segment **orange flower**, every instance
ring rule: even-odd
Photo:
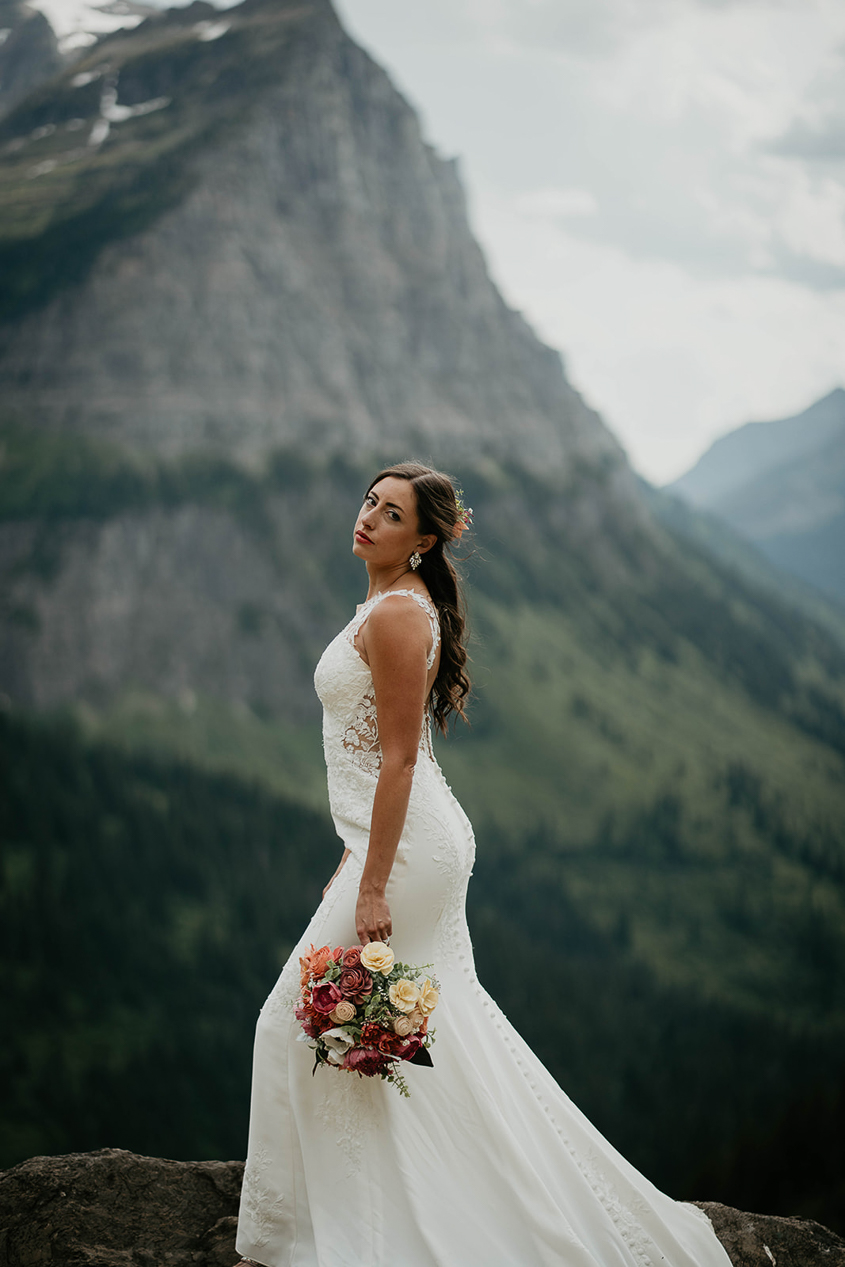
[[[312,943],[308,954],[300,958],[301,976],[301,983],[304,987],[311,975],[318,978],[322,977],[329,960],[333,958],[336,963],[340,963],[343,955],[343,947],[338,947],[333,950],[328,944],[316,950]]]

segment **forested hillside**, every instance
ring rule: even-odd
[[[0,715],[2,886],[0,890],[0,934],[4,1023],[0,1167],[35,1153],[84,1150],[112,1144],[162,1156],[240,1156],[245,1139],[252,1026],[261,1002],[335,863],[339,846],[326,820],[245,782],[81,742],[73,727],[27,723]],[[748,1010],[666,982],[630,957],[633,918],[600,930],[535,838],[527,858],[485,831],[470,912],[480,975],[573,1097],[627,1154],[671,1193],[802,1211],[841,1228],[841,1189],[835,1180],[844,1124],[836,1026],[805,1025]],[[594,862],[613,868],[642,849],[670,856],[679,890],[698,883],[702,869],[674,852],[672,807],[661,807],[639,824],[639,834],[597,845]],[[524,973],[511,948],[525,942],[525,927],[532,928],[532,957],[558,985],[555,1016],[541,1016],[525,996]],[[824,973],[817,952],[843,954],[843,940],[795,947],[791,959],[809,989]],[[745,879],[756,886],[765,872],[748,866]],[[637,908],[661,902],[644,889]]]

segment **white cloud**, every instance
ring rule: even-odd
[[[598,208],[595,198],[590,191],[582,188],[548,188],[532,191],[517,197],[515,205],[518,211],[528,217],[536,216],[546,218],[589,216],[595,214]]]
[[[337,0],[341,15],[422,108],[430,138],[462,156],[476,225],[505,294],[564,353],[571,377],[613,425],[639,469],[659,483],[681,473],[718,434],[750,418],[786,416],[845,380],[845,125],[845,8],[839,0],[454,0],[432,0],[425,6],[396,6],[394,0]]]
[[[528,233],[525,213],[507,193],[485,188],[476,205],[482,239],[497,242],[496,273],[509,279],[504,285],[508,298],[522,307],[546,340],[564,349],[570,377],[620,434],[639,470],[658,483],[669,481],[688,467],[715,436],[751,418],[779,417],[798,411],[843,379],[842,331],[845,327],[845,291],[821,294],[777,277],[741,278],[694,276],[677,264],[636,259],[607,243],[584,243],[554,219],[532,216]]]
[[[841,267],[845,266],[845,184],[830,177],[815,177],[802,169],[793,170],[791,181],[777,218],[778,230],[786,246],[797,255],[805,255],[813,260]]]

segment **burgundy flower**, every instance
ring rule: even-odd
[[[331,1012],[344,995],[338,985],[332,982],[321,982],[314,985],[311,992],[311,1006],[317,1012],[325,1015]]]
[[[373,988],[372,979],[368,971],[361,966],[344,968],[341,974],[339,982],[340,988],[344,997],[359,1002],[371,994]]]
[[[364,1045],[377,1046],[379,1039],[384,1031],[380,1025],[370,1022],[365,1022],[362,1028],[361,1038]]]
[[[359,965],[361,957],[361,946],[354,946],[344,951],[343,958],[343,968],[353,968]]]
[[[295,1008],[295,1016],[300,1023],[306,1035],[312,1038],[316,1038],[318,1033],[312,1017],[301,1007]]]
[[[350,1050],[347,1054],[344,1061],[344,1067],[366,1076],[374,1076],[381,1073],[388,1060],[376,1049],[356,1047]]]
[[[412,1058],[422,1045],[422,1041],[418,1035],[415,1034],[408,1037],[404,1045],[398,1053],[399,1059],[404,1060],[408,1060]]]
[[[378,1049],[383,1055],[388,1056],[392,1059],[396,1059],[404,1049],[406,1040],[397,1035],[384,1030],[378,1040],[377,1045]]]

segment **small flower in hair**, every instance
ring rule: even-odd
[[[453,540],[459,540],[464,530],[470,528],[472,524],[472,508],[465,506],[463,502],[463,490],[456,490],[455,495],[457,514],[457,521],[455,525]]]

